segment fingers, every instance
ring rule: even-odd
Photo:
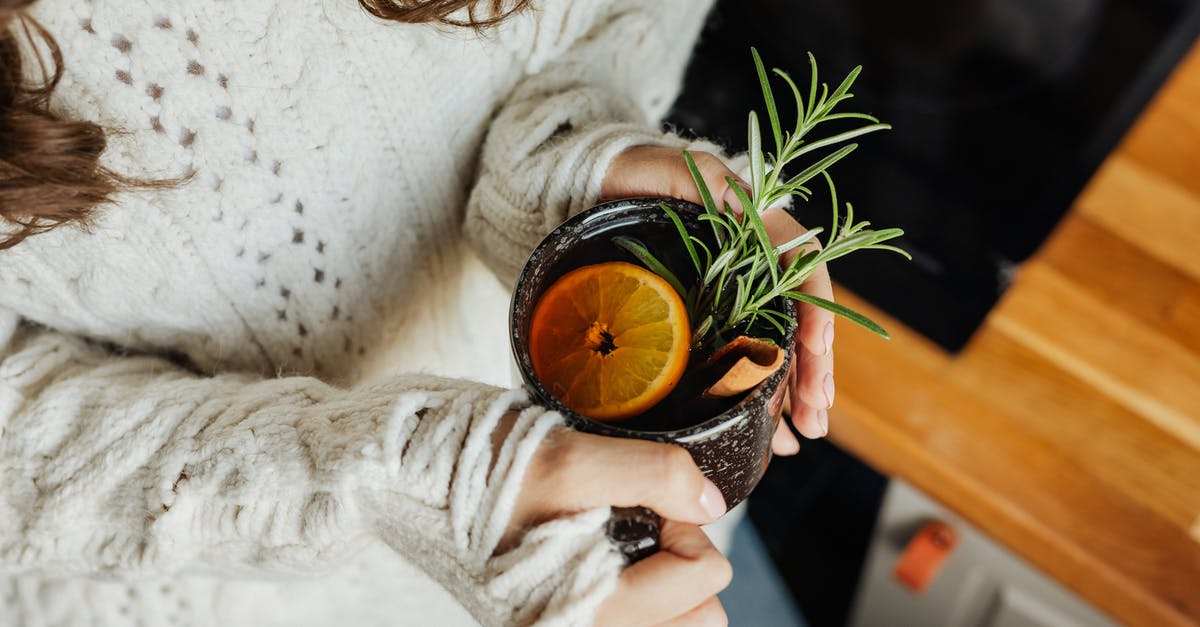
[[[692,156],[718,209],[723,211],[727,205],[736,215],[741,215],[743,208],[741,203],[729,182],[731,178],[741,184],[743,188],[749,187],[719,157],[707,152],[695,152]],[[672,176],[680,189],[672,191],[673,196],[701,204],[702,202],[690,172],[686,167],[686,162],[680,154],[679,161],[684,167],[683,176]]]
[[[828,431],[828,410],[832,405],[835,394],[832,345],[834,338],[833,313],[803,302],[797,308],[798,324],[796,340],[795,370],[791,376],[791,418],[798,431],[807,438],[823,437]],[[763,215],[764,222],[773,241],[787,241],[805,233],[805,229],[783,210],[770,210]],[[827,268],[821,264],[800,287],[800,291],[827,300],[833,300],[832,287]],[[807,246],[784,254],[783,263],[788,263]]]
[[[827,310],[805,303],[800,303],[798,309],[798,343],[797,350],[799,367],[793,397],[802,400],[809,410],[805,414],[814,418],[820,425],[821,436],[827,432],[827,410],[832,407],[835,396],[833,367],[834,315]],[[801,286],[801,291],[826,300],[833,301],[833,291],[827,267],[822,263]],[[808,432],[816,433],[815,427]]]
[[[797,398],[810,408],[817,409],[827,409],[832,407],[835,394],[832,371],[833,367],[833,354],[825,355],[814,354],[803,347],[797,347],[797,366],[796,377],[792,391],[793,399]]]
[[[819,355],[831,355],[834,336],[834,314],[824,309],[805,303],[800,303],[798,312],[800,325],[798,335],[801,342],[811,353]],[[831,281],[826,264],[821,264],[800,287],[801,292],[830,301],[834,299]]]
[[[808,304],[800,304],[798,312],[798,340],[796,348],[797,370],[792,390],[793,408],[793,422],[801,433],[809,438],[822,437],[828,433],[828,409],[832,407],[836,393],[833,371],[833,348],[834,332],[833,313]],[[832,289],[826,267],[822,264],[801,287],[801,291],[832,301]]]
[[[627,568],[619,579],[617,589],[601,608],[595,624],[620,626],[671,624],[701,625],[718,624],[713,622],[695,622],[715,617],[716,608],[711,605],[716,594],[728,585],[732,577],[732,569],[728,561],[719,553],[699,527],[667,521],[662,528],[659,552]],[[693,622],[671,623],[685,618]]]
[[[828,434],[828,410],[812,408],[796,400],[796,408],[791,417],[793,424],[801,435],[808,439],[816,439],[824,437]]]
[[[646,506],[668,519],[698,524],[711,522],[726,512],[725,502],[719,489],[703,475],[688,452],[681,447],[642,440],[605,437],[563,429],[549,435],[530,470],[530,481],[541,484],[537,491],[540,503],[536,506],[539,519],[564,513],[605,506]]]
[[[606,200],[639,196],[657,196],[678,198],[699,204],[703,202],[681,150],[660,146],[635,146],[625,150],[611,161],[602,184],[601,198]],[[726,203],[739,215],[742,210],[741,204],[726,179],[731,177],[736,180],[742,180],[717,156],[708,152],[699,151],[691,153],[697,167],[719,210],[723,210]]]
[[[796,454],[800,449],[800,445],[783,420],[781,420],[778,425],[772,439],[772,449],[775,454],[781,456],[788,456]]]
[[[792,412],[791,417],[796,428],[804,437],[812,439],[823,437],[828,433],[828,410],[832,403],[833,382],[832,377],[832,355],[815,355],[799,344],[796,351],[796,368],[791,391]]]
[[[717,597],[713,597],[687,613],[674,619],[661,623],[658,627],[726,627],[729,623],[728,617],[721,603]]]

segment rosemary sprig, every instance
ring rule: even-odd
[[[693,322],[693,345],[700,346],[735,329],[748,330],[761,320],[784,334],[786,324],[796,321],[771,306],[781,296],[829,310],[887,338],[887,332],[868,318],[844,306],[799,291],[800,286],[822,264],[860,250],[875,249],[893,251],[911,259],[907,252],[885,243],[904,234],[897,228],[871,230],[868,222],[854,222],[853,207],[847,202],[844,218],[840,215],[836,188],[827,169],[857,149],[858,144],[845,142],[867,134],[892,128],[867,114],[835,111],[838,105],[854,96],[850,90],[862,67],[855,67],[832,92],[819,80],[816,59],[809,53],[811,76],[807,101],[790,75],[777,68],[772,71],[790,87],[798,113],[794,128],[782,129],[768,74],[757,51],[751,49],[764,99],[774,152],[764,152],[758,114],[749,112],[748,137],[750,164],[750,190],[745,190],[732,179],[727,180],[744,208],[740,220],[727,205],[720,211],[690,153],[683,154],[706,210],[699,218],[710,225],[718,247],[714,252],[702,239],[690,234],[677,214],[664,204],[660,205],[675,225],[700,280],[689,289],[635,239],[621,238],[616,242],[673,285],[684,298]],[[831,195],[832,221],[824,247],[818,248],[817,236],[825,230],[817,227],[790,241],[774,246],[769,240],[760,214],[790,196],[807,202],[813,193],[805,184],[819,176],[823,178]],[[867,123],[827,137],[812,140],[809,136],[823,122],[857,119]],[[783,170],[806,154],[841,145],[787,179]],[[782,268],[779,260],[789,251],[798,251],[790,263]]]

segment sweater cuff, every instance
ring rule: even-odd
[[[488,569],[492,576],[486,592],[499,612],[487,622],[498,625],[536,625],[540,627],[585,627],[591,625],[600,606],[615,590],[625,562],[605,532],[612,510],[605,507],[544,523],[528,532],[518,547],[489,561]]]
[[[431,408],[421,420],[439,423],[444,434],[421,441],[411,437],[403,450],[389,453],[384,443],[385,479],[405,490],[381,489],[366,494],[367,508],[374,513],[377,532],[390,545],[440,582],[484,625],[589,625],[599,605],[613,590],[624,562],[605,532],[610,511],[608,507],[550,521],[529,530],[517,546],[497,556],[495,551],[509,523],[530,462],[547,434],[562,425],[561,415],[530,403],[523,390],[508,391],[482,387],[460,390],[450,413],[423,399],[406,398],[406,402]],[[435,448],[440,456],[453,457],[452,477],[442,499],[425,490],[412,490],[417,479],[411,464],[430,454]],[[503,416],[511,411],[519,413],[503,445],[493,453],[492,434]],[[403,422],[422,409],[398,405],[394,414]],[[402,425],[386,429],[398,433],[406,430]]]
[[[683,150],[689,147],[689,141],[670,133],[648,130],[643,126],[631,124],[612,123],[601,126],[591,139],[580,172],[581,178],[571,196],[572,202],[564,219],[596,205],[600,198],[603,182],[614,159],[630,147],[646,145],[671,147]]]
[[[476,249],[505,283],[512,285],[531,252],[544,237],[567,218],[595,205],[599,198],[603,181],[612,160],[625,149],[637,145],[673,145],[681,149],[688,144],[677,137],[633,123],[604,122],[577,127],[559,137],[548,140],[536,150],[537,158],[525,160],[525,170],[514,170],[509,166],[490,164],[472,192],[465,228]]]

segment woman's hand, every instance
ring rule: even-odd
[[[625,150],[612,161],[602,183],[601,196],[603,200],[636,197],[666,197],[675,198],[703,204],[681,151],[677,149],[658,146],[635,146]],[[714,200],[721,207],[727,204],[740,214],[741,204],[725,177],[730,177],[742,183],[744,188],[750,187],[717,156],[707,152],[691,152],[692,156],[707,185]]]
[[[733,571],[728,563],[698,526],[666,521],[660,533],[660,551],[626,569],[619,580],[617,590],[601,607],[595,622],[596,627],[632,627],[644,625],[675,625],[724,627],[729,623],[723,607],[715,595],[730,583]]]
[[[791,420],[801,434],[809,438],[823,437],[828,432],[828,411],[834,399],[833,361],[832,344],[834,336],[833,313],[807,304],[798,306],[798,327],[795,338],[795,357],[788,375]],[[627,149],[612,161],[600,191],[604,199],[642,196],[664,196],[702,203],[682,154],[678,149],[655,146],[638,146]],[[721,204],[727,204],[738,214],[742,208],[725,177],[741,180],[717,155],[698,151],[693,157],[714,198]],[[762,216],[772,241],[778,243],[794,238],[807,230],[781,209],[773,207]],[[801,291],[829,300],[833,299],[831,281],[826,267],[822,264],[801,287]],[[782,422],[775,435],[773,447],[776,454],[789,455],[798,451],[800,445]],[[801,251],[797,249],[784,254],[783,263],[788,263]]]
[[[501,543],[501,551],[516,544],[525,528],[567,514],[605,506],[646,506],[667,519],[661,531],[659,552],[626,569],[620,577],[616,592],[603,603],[595,623],[599,626],[645,626],[665,624],[726,625],[725,613],[715,595],[729,584],[732,574],[729,563],[713,546],[697,525],[709,523],[725,513],[725,503],[718,488],[701,473],[688,452],[677,446],[640,440],[606,437],[560,428],[547,435],[527,471],[508,531]]]
[[[793,423],[801,434],[809,438],[824,437],[828,431],[828,409],[832,407],[835,392],[833,374],[834,315],[828,311],[806,303],[797,303],[798,326],[795,338],[795,356],[788,374],[791,404],[790,413]],[[783,208],[771,208],[762,217],[771,241],[777,243],[785,242],[804,234],[808,230],[797,222]],[[822,263],[800,287],[800,291],[828,300],[833,301],[832,285],[826,265]],[[773,445],[778,454],[792,454],[798,451],[800,445],[789,432],[777,432]],[[794,249],[782,255],[781,262],[786,266],[804,250]]]

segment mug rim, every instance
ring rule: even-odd
[[[529,256],[518,277],[510,303],[509,336],[514,356],[524,384],[533,388],[536,398],[532,399],[560,413],[568,422],[583,426],[585,431],[598,434],[686,443],[707,439],[735,425],[745,406],[763,396],[774,393],[789,369],[795,350],[794,342],[786,342],[784,361],[778,369],[746,395],[736,404],[700,423],[679,429],[660,431],[634,430],[611,423],[588,418],[568,408],[546,389],[533,370],[532,359],[528,353],[526,333],[522,331],[517,309],[517,295],[524,291],[532,270],[543,265],[547,249],[557,245],[566,232],[582,226],[586,233],[586,222],[601,220],[613,214],[658,209],[659,204],[665,204],[681,215],[697,216],[704,212],[704,207],[691,202],[672,198],[638,197],[610,201],[596,205],[570,217],[546,235]],[[796,306],[792,299],[784,298],[788,316],[795,320]],[[793,337],[797,327],[797,323],[789,322],[785,327],[784,338]]]

